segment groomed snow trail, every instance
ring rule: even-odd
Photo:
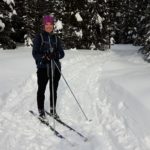
[[[130,46],[125,48],[131,50],[127,52],[129,56],[121,54],[123,58],[121,58],[113,51],[109,50],[105,52],[97,51],[88,51],[84,50],[80,51],[66,51],[66,56],[62,62],[62,72],[80,103],[88,118],[92,120],[91,122],[86,121],[75,101],[68,88],[62,78],[61,78],[58,91],[58,97],[57,110],[61,118],[71,126],[89,138],[88,142],[84,142],[76,135],[72,132],[58,124],[56,124],[56,129],[59,131],[72,142],[77,146],[71,147],[68,143],[54,136],[52,132],[46,127],[42,125],[34,118],[30,115],[29,110],[33,110],[37,112],[36,105],[36,95],[37,87],[35,70],[31,73],[27,75],[23,82],[20,83],[5,94],[0,97],[0,111],[1,115],[0,120],[0,147],[4,150],[49,150],[47,149],[56,150],[84,150],[82,149],[91,150],[148,150],[149,146],[148,142],[150,138],[145,132],[143,128],[143,124],[139,125],[141,121],[127,105],[129,100],[136,98],[123,87],[115,81],[115,77],[125,75],[125,69],[130,70],[131,66],[133,70],[135,64],[141,64],[140,56],[137,55],[134,47]],[[48,87],[47,87],[45,104],[45,108],[49,111],[49,96]],[[108,66],[113,66],[113,61],[119,63],[124,68],[119,68],[112,70]],[[119,50],[126,47],[113,47]],[[137,107],[140,107],[140,103],[136,102]],[[27,63],[32,62],[32,56]],[[31,72],[30,64],[28,70]],[[53,122],[50,118],[49,122]],[[126,63],[127,60],[130,66]],[[131,126],[134,125],[136,129]]]

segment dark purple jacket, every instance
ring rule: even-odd
[[[47,32],[43,31],[42,33],[43,41],[39,32],[35,37],[34,41],[33,42],[33,47],[32,54],[35,60],[37,67],[38,68],[46,68],[46,64],[42,61],[43,59],[42,58],[46,52],[51,52],[51,49],[57,53],[57,57],[56,57],[55,61],[60,67],[60,64],[59,59],[63,58],[65,54],[63,49],[61,43],[60,39],[54,34],[51,34]]]

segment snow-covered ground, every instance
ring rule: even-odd
[[[80,150],[86,149],[87,150],[150,150],[150,103],[149,99],[150,95],[150,64],[146,63],[137,52],[138,48],[130,45],[115,45],[109,50],[104,52],[100,51],[77,50],[65,51],[66,55],[64,59],[61,60],[62,64],[62,71],[68,82],[75,94],[89,119],[93,119],[90,122],[86,121],[70,92],[62,78],[61,78],[58,91],[58,96],[57,111],[61,118],[71,126],[89,138],[87,142],[83,142],[81,138],[66,128],[57,123],[55,128],[71,142],[75,144],[75,147],[70,146],[67,142],[56,137],[48,128],[44,126],[29,113],[29,110],[33,110],[37,113],[36,102],[36,93],[37,89],[36,76],[36,67],[31,54],[31,48],[21,47],[15,50],[9,51],[0,50],[0,125],[0,149],[5,150]],[[49,111],[49,93],[47,87],[46,94],[45,108]],[[49,119],[49,121],[53,126],[53,120]]]

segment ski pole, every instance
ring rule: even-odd
[[[49,89],[51,92],[50,86],[52,87],[52,93],[49,94],[53,94],[50,96],[52,96],[53,106],[53,127],[55,130],[55,125],[54,112],[54,89],[53,78],[54,74],[53,65],[52,63],[54,62],[51,60],[51,83],[50,80],[50,64],[47,64],[47,75],[49,79]],[[50,84],[51,84],[52,85],[50,85]]]
[[[55,112],[54,108],[55,110],[54,101],[54,66],[52,58],[51,60],[51,78],[52,84],[51,82],[52,90],[52,95],[53,107],[52,105],[53,109],[53,119],[54,117],[54,110]],[[54,120],[54,130],[55,128],[55,118]]]
[[[80,104],[77,99],[75,95],[71,89],[67,81],[62,73],[59,68],[55,61],[56,60],[52,60],[54,61],[54,63],[62,76],[65,82],[73,96],[77,103],[84,116],[86,119],[87,121],[88,119]]]

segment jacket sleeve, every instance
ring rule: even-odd
[[[58,41],[57,45],[58,55],[58,59],[62,59],[65,55],[62,45],[62,44],[61,40],[57,37],[57,43]]]
[[[41,44],[41,39],[40,34],[37,34],[35,37],[34,41],[33,42],[32,56],[33,56],[36,62],[36,64],[40,63],[42,60],[42,56],[44,55],[40,52]]]

